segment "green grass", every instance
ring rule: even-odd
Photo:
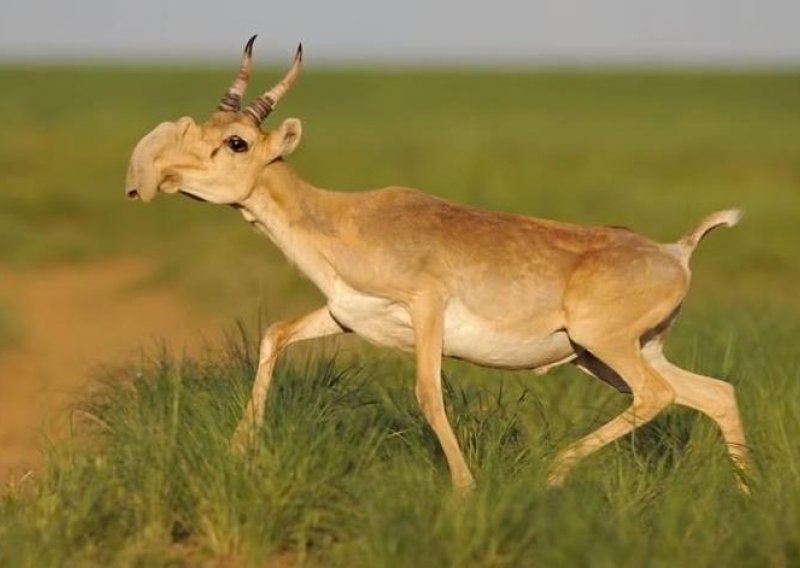
[[[731,380],[737,385],[756,465],[749,499],[736,492],[733,472],[715,427],[696,413],[675,409],[634,435],[583,461],[562,491],[547,491],[543,477],[554,451],[619,411],[625,399],[600,384],[565,371],[537,380],[525,374],[479,372],[465,365],[448,366],[447,398],[455,429],[480,483],[473,496],[455,500],[437,441],[420,416],[410,386],[411,366],[407,360],[388,358],[355,366],[316,351],[281,366],[269,401],[266,425],[253,452],[245,458],[231,455],[226,444],[238,418],[253,371],[253,349],[238,349],[205,361],[175,361],[164,356],[108,374],[101,389],[74,414],[94,435],[51,449],[43,477],[7,492],[0,505],[0,566],[121,565],[194,565],[223,560],[238,565],[263,566],[266,559],[288,557],[308,565],[366,566],[794,566],[800,559],[800,420],[793,407],[800,396],[800,359],[790,344],[798,328],[775,329],[771,319],[741,316],[734,318],[747,335],[719,336],[716,321],[692,320],[697,339],[680,343],[676,359]],[[785,347],[766,350],[765,335]],[[697,349],[693,362],[685,357]]]
[[[246,398],[252,375],[253,350],[238,348],[203,361],[177,361],[166,355],[110,373],[101,390],[77,411],[75,439],[49,449],[46,470],[2,492],[0,508],[0,566],[264,564],[264,558],[291,558],[301,563],[349,566],[793,566],[800,563],[800,391],[798,354],[800,243],[800,74],[561,73],[337,72],[310,67],[270,124],[292,114],[304,119],[304,140],[293,164],[313,183],[338,190],[404,184],[479,206],[583,222],[632,226],[661,241],[673,240],[711,210],[740,205],[747,212],[740,227],[708,237],[693,259],[694,286],[670,340],[670,353],[676,363],[736,383],[756,466],[751,499],[739,497],[718,433],[709,421],[687,410],[674,410],[582,463],[563,491],[546,491],[543,477],[554,452],[622,410],[628,399],[568,368],[544,377],[488,371],[453,362],[447,364],[449,412],[479,484],[475,494],[461,502],[453,499],[441,451],[415,406],[410,361],[379,350],[356,348],[354,341],[335,342],[338,358],[298,349],[278,370],[260,443],[251,457],[232,457],[225,446]],[[230,72],[84,68],[0,69],[0,118],[8,135],[0,137],[0,263],[13,266],[128,255],[153,257],[162,267],[158,277],[179,286],[207,310],[246,318],[263,309],[274,319],[319,304],[321,297],[231,211],[162,197],[146,207],[124,201],[122,188],[127,157],[136,140],[159,121],[183,115],[206,116],[229,80]],[[255,82],[266,86],[276,75],[262,70]]]

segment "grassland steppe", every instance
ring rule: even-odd
[[[148,207],[126,201],[122,193],[126,161],[135,142],[158,122],[184,115],[207,117],[230,78],[229,70],[129,67],[37,66],[0,67],[0,273],[43,278],[55,268],[144,259],[150,268],[120,293],[120,303],[144,290],[165,290],[200,313],[194,320],[219,321],[227,334],[190,354],[140,341],[145,354],[106,362],[70,402],[67,431],[43,444],[44,463],[27,475],[8,478],[0,492],[0,566],[693,566],[800,566],[800,260],[800,72],[637,71],[337,70],[309,67],[268,124],[293,115],[303,119],[304,141],[289,163],[317,186],[348,191],[402,184],[475,206],[583,223],[628,226],[664,243],[674,240],[710,211],[738,205],[746,214],[738,227],[709,235],[693,256],[693,286],[668,342],[668,355],[682,366],[735,384],[754,461],[750,498],[739,494],[719,434],[707,418],[678,407],[581,463],[562,490],[547,490],[544,476],[555,452],[623,410],[629,398],[569,367],[544,375],[486,370],[450,360],[445,365],[447,410],[479,485],[467,499],[453,498],[443,455],[414,402],[411,358],[348,338],[292,347],[279,366],[268,404],[266,425],[252,455],[234,456],[227,443],[249,392],[259,331],[265,323],[317,306],[323,300],[266,239],[253,233],[235,212],[176,197],[157,199]],[[12,292],[0,296],[0,355],[17,353],[32,332],[23,303]],[[94,339],[98,352],[118,335],[113,328]],[[0,374],[0,390],[26,377]],[[254,81],[265,85],[277,75],[263,68]]]

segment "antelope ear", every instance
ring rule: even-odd
[[[302,124],[300,120],[296,118],[286,118],[278,130],[274,132],[274,139],[272,143],[273,147],[273,155],[276,157],[284,157],[289,155],[298,147],[302,133]]]

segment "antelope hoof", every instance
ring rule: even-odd
[[[461,476],[457,478],[453,478],[453,486],[454,492],[457,496],[462,497],[469,495],[475,490],[476,484],[474,479],[469,473],[465,476]]]
[[[737,472],[737,488],[740,494],[746,497],[751,497],[751,490],[748,484],[746,479],[744,478],[742,474]]]
[[[245,421],[242,421],[237,427],[230,441],[230,451],[236,455],[243,455],[253,448],[255,440],[255,436],[257,432],[257,428]]]
[[[563,487],[570,469],[571,469],[571,462],[557,459],[555,463],[551,468],[547,476],[546,482],[548,487],[552,489],[559,489]]]
[[[558,489],[562,488],[565,482],[566,478],[566,473],[562,473],[555,471],[549,473],[546,480],[547,486],[551,489]]]

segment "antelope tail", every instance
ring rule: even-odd
[[[707,233],[717,227],[722,226],[733,227],[741,220],[742,213],[740,209],[729,209],[712,213],[706,217],[692,230],[683,236],[677,243],[686,257],[690,256],[699,243]]]

